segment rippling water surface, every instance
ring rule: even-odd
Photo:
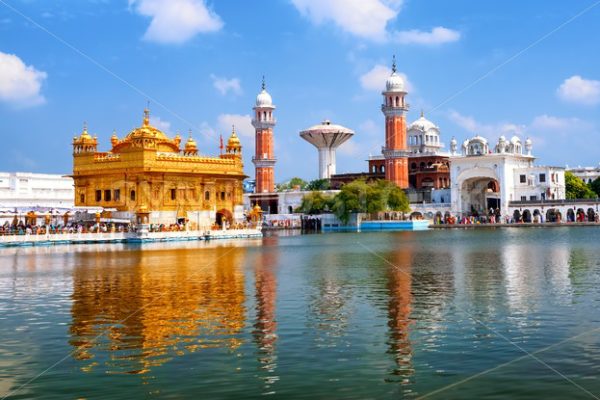
[[[155,244],[142,247],[120,245],[1,249],[0,254],[0,397],[58,399],[206,398],[213,399],[272,397],[290,399],[342,398],[346,399],[429,398],[585,399],[600,395],[600,228],[511,229],[476,231],[446,231],[278,236],[240,242]]]

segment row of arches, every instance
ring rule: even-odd
[[[371,172],[374,173],[385,173],[385,166],[383,165],[376,166],[378,165],[372,165],[371,168]]]
[[[404,107],[405,105],[404,101],[404,97],[398,96],[394,96],[396,97],[389,96],[387,99],[387,106],[390,107]]]
[[[514,210],[513,217],[514,222],[532,223],[551,222],[597,222],[598,214],[593,208],[588,208],[587,211],[581,208],[574,210],[573,208],[569,208],[564,216],[560,209],[551,208],[546,211],[545,215],[541,213],[539,209],[534,209],[533,211],[526,209],[521,212],[520,210]]]
[[[439,145],[439,137],[436,135],[429,135],[419,134],[417,135],[410,135],[408,139],[409,143],[407,143],[411,146],[426,145]]]

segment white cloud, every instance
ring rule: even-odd
[[[528,127],[525,125],[506,122],[491,124],[487,124],[477,121],[474,117],[461,114],[455,110],[451,110],[448,115],[449,119],[457,125],[471,134],[476,134],[492,139],[500,136],[501,135],[509,136],[516,135],[524,135],[527,131]]]
[[[0,52],[0,100],[19,107],[26,107],[45,103],[45,99],[40,93],[41,88],[43,81],[47,78],[47,74],[34,68],[33,66],[28,66],[16,55]]]
[[[403,1],[365,0],[291,0],[293,4],[301,14],[315,24],[319,25],[328,22],[332,22],[345,31],[359,37],[379,41],[384,41],[387,36],[386,27],[389,21],[396,17]]]
[[[464,129],[470,133],[479,133],[483,130],[487,130],[487,126],[484,126],[476,121],[473,116],[467,116],[463,115],[456,111],[451,110],[449,114],[450,120],[460,127]]]
[[[587,80],[578,75],[575,75],[565,80],[557,90],[558,96],[563,100],[569,102],[586,105],[594,105],[600,103],[600,81],[594,80]]]
[[[411,30],[394,32],[392,36],[392,40],[398,43],[403,44],[435,45],[459,41],[461,36],[460,32],[443,27],[435,27],[429,32],[417,30]]]
[[[151,116],[150,119],[150,124],[155,127],[164,132],[169,133],[171,128],[171,123],[167,121],[162,120],[160,117],[155,116]]]
[[[384,65],[378,64],[364,74],[360,78],[360,83],[363,89],[368,90],[378,91],[382,91],[385,87],[385,82],[392,72],[390,68]],[[406,75],[406,74],[399,72],[398,74],[403,78],[405,85],[405,89],[410,92],[413,88]]]
[[[215,76],[214,74],[209,75],[213,81],[213,85],[218,92],[223,96],[227,95],[230,90],[234,95],[242,95],[242,90],[239,78],[233,78],[229,79]]]
[[[482,123],[470,116],[465,116],[455,111],[451,110],[448,115],[451,121],[471,134],[479,134],[483,136],[493,144],[501,134],[509,137],[515,135],[521,136],[521,138],[530,137],[537,146],[544,146],[548,143],[551,143],[558,148],[562,146],[572,147],[573,143],[566,143],[562,144],[562,140],[569,138],[595,135],[596,129],[592,123],[576,118],[572,118],[558,117],[545,114],[536,116],[528,124],[502,123]],[[572,135],[573,132],[577,132],[577,135]],[[458,134],[457,138],[462,135]]]
[[[357,142],[353,139],[351,139],[339,146],[337,151],[341,154],[347,156],[364,156],[364,146]]]
[[[460,32],[443,27],[435,27],[430,32],[417,30],[396,31],[388,30],[388,24],[398,16],[404,0],[291,0],[292,3],[301,14],[315,24],[320,25],[331,22],[344,31],[357,37],[380,42],[386,42],[391,41],[404,44],[434,45],[458,41],[461,36]]]
[[[536,116],[530,125],[532,130],[545,131],[551,131],[563,133],[568,133],[574,130],[589,129],[593,128],[591,124],[578,118],[567,118],[551,116],[543,114],[545,115]]]
[[[224,138],[228,137],[228,136],[232,129],[232,126],[234,126],[238,136],[253,138],[255,133],[253,127],[251,123],[251,115],[229,114],[220,114],[217,121],[219,130],[222,132]]]
[[[223,23],[219,16],[208,8],[204,0],[129,0],[130,6],[133,6],[134,10],[141,15],[153,18],[152,19],[148,28],[144,35],[145,40],[166,44],[176,43],[174,44],[182,43],[192,38],[199,33],[205,33],[218,31],[223,27]]]

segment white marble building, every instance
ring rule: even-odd
[[[502,214],[508,213],[510,201],[539,201],[565,198],[564,168],[545,166],[535,166],[531,140],[527,139],[523,145],[517,135],[508,140],[502,135],[494,146],[490,147],[486,139],[479,135],[465,141],[458,152],[456,139],[451,140],[450,170],[452,211],[459,214],[485,214],[491,208],[499,208]]]
[[[44,208],[74,208],[74,190],[72,178],[61,175],[51,174],[42,174],[22,172],[0,172],[0,208],[31,208],[35,207]]]
[[[577,177],[581,179],[586,183],[591,183],[596,179],[600,177],[600,166],[596,167],[587,167],[567,168],[567,170]]]
[[[439,127],[425,117],[423,112],[421,112],[420,118],[413,122],[408,126],[407,133],[408,148],[413,157],[419,155],[439,155],[448,156],[448,154],[442,152],[443,144],[440,139],[440,131]]]

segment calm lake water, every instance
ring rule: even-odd
[[[140,247],[122,245],[0,249],[0,398],[19,388],[8,398],[72,399],[195,398],[211,399],[270,398],[299,399],[390,399],[422,397],[440,399],[589,399],[600,394],[600,227],[572,228],[516,229],[276,236],[239,242],[157,244]]]

